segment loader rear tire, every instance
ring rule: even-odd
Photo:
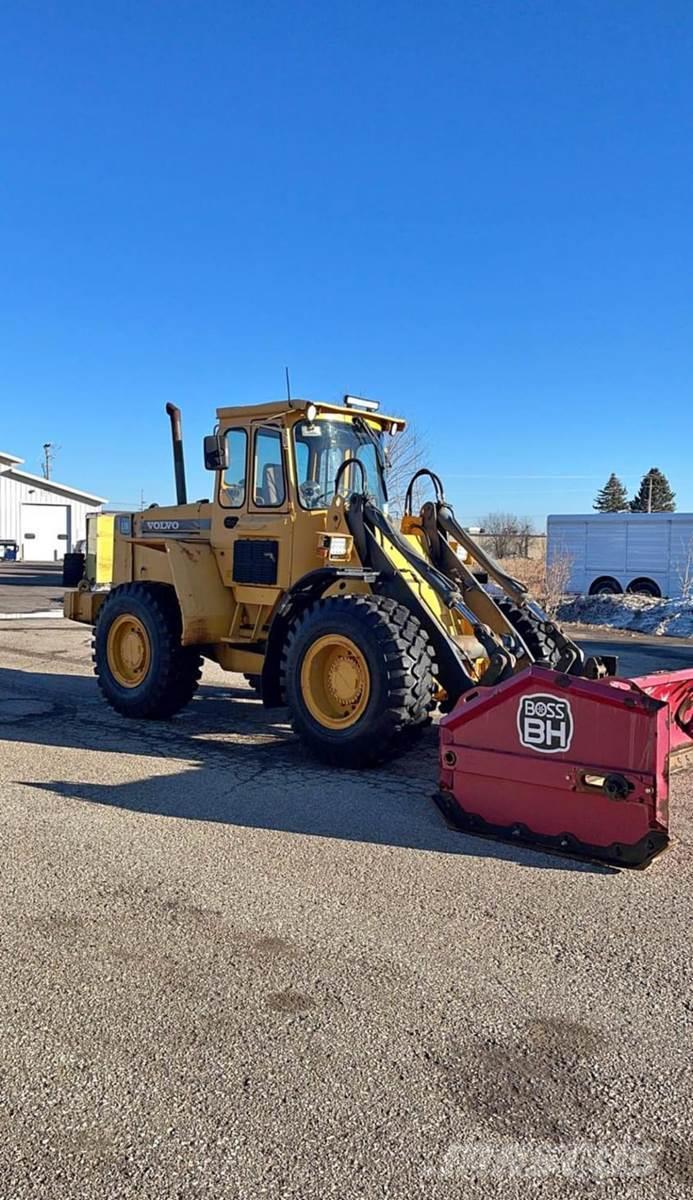
[[[536,663],[554,669],[560,658],[561,652],[554,638],[542,628],[543,623],[531,612],[516,605],[506,597],[501,597],[496,602],[505,616],[515,629],[526,645]]]
[[[93,640],[93,659],[99,687],[107,702],[122,715],[135,718],[160,719],[172,716],[187,704],[196,690],[201,672],[201,659],[197,646],[185,647],[181,645],[181,616],[175,593],[167,586],[136,583],[127,583],[113,590],[100,609]]]
[[[410,739],[429,721],[435,688],[433,654],[427,634],[410,610],[392,599],[372,594],[324,598],[306,610],[290,628],[282,657],[282,684],[294,730],[317,758],[330,764],[355,768],[374,765],[406,751]]]

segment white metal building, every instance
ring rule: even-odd
[[[87,512],[99,511],[105,502],[103,498],[52,480],[47,480],[23,470],[21,465],[24,460],[13,455],[0,452],[0,539],[17,541],[20,559],[39,562],[60,561],[64,554],[74,549],[77,542],[85,538]]]

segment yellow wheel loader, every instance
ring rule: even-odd
[[[590,659],[529,598],[522,584],[505,574],[457,522],[436,474],[419,470],[409,486],[400,529],[387,516],[387,440],[403,430],[404,420],[381,414],[373,402],[346,396],[343,406],[298,400],[219,409],[216,431],[204,439],[204,459],[213,481],[212,499],[187,503],[180,412],[170,404],[177,505],[90,519],[84,579],[65,598],[65,616],[94,626],[93,654],[98,683],[107,701],[124,717],[169,718],[192,699],[205,657],[247,677],[268,707],[287,705],[295,731],[313,753],[329,762],[354,767],[380,762],[408,746],[412,736],[426,725],[436,704],[449,711],[463,694],[496,685],[537,663],[561,672],[595,678],[606,673],[605,663]],[[413,512],[414,485],[427,479],[436,497]]]

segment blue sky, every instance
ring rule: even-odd
[[[510,509],[541,520],[548,511],[584,511],[612,468],[634,489],[643,471],[656,464],[669,475],[681,509],[693,510],[691,443],[693,423],[693,6],[676,2],[443,2],[257,3],[6,0],[0,14],[0,448],[20,455],[37,471],[43,441],[59,443],[55,476],[122,504],[174,498],[164,402],[182,406],[192,494],[208,494],[199,445],[217,406],[282,396],[284,363],[289,363],[295,394],[334,400],[348,390],[372,396],[415,422],[462,518],[470,523],[491,509]]]

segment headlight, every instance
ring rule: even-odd
[[[347,563],[351,558],[353,546],[353,537],[349,534],[344,535],[324,533],[318,533],[318,552],[327,560],[339,563]]]

